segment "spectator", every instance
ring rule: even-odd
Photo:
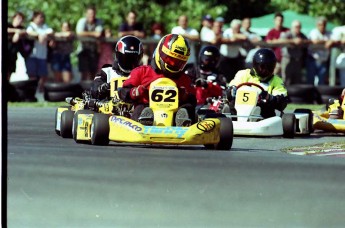
[[[187,63],[186,67],[189,67],[189,65],[192,65],[196,63],[196,51],[195,42],[198,41],[199,41],[199,33],[196,29],[189,27],[188,26],[188,17],[185,15],[181,15],[178,19],[178,26],[172,28],[172,29],[171,33],[181,35],[189,41],[190,47],[190,52],[191,50],[190,56]]]
[[[202,43],[202,45],[201,49],[209,44],[206,43],[206,44],[203,42],[209,42],[210,37],[214,37],[214,33],[212,29],[214,20],[213,19],[211,15],[207,14],[202,19],[202,27],[200,33],[200,40]]]
[[[110,28],[106,28],[102,33],[102,36],[100,37],[104,38],[99,42],[99,52],[98,71],[96,72],[99,72],[105,64],[109,64],[113,62],[114,60],[114,55],[113,51],[114,49],[114,45],[112,41],[110,40],[105,40],[114,37]]]
[[[235,75],[237,71],[238,71],[244,68],[244,59],[241,53],[242,46],[243,42],[247,41],[247,37],[243,34],[242,34],[240,30],[241,26],[241,21],[237,19],[233,19],[230,24],[230,28],[226,29],[223,34],[222,44],[220,48],[221,57],[219,65],[219,69],[225,76],[229,83]]]
[[[67,83],[71,82],[72,78],[72,66],[70,56],[74,49],[73,45],[74,39],[75,34],[71,30],[71,26],[69,22],[63,22],[61,26],[61,32],[56,32],[54,35],[55,37],[64,40],[52,40],[48,43],[52,49],[51,58],[51,67],[54,74],[54,78],[56,82],[62,82]]]
[[[163,24],[156,22],[152,25],[151,30],[151,38],[155,40],[160,40],[163,36],[165,34],[165,30]]]
[[[274,22],[275,26],[268,32],[266,38],[265,36],[265,41],[268,43],[275,44],[279,43],[280,36],[282,32],[287,32],[289,29],[285,27],[283,27],[284,17],[281,13],[276,13],[274,17]],[[282,56],[281,53],[281,48],[279,47],[275,47],[271,49],[273,49],[277,58],[277,62],[274,74],[281,74],[281,64],[280,66]]]
[[[219,16],[219,18],[218,16],[215,20],[215,22],[219,22],[220,23],[222,28],[223,28],[225,22],[224,18]]]
[[[45,16],[43,12],[39,11],[35,11],[33,14],[32,20],[26,30],[27,34],[31,36],[37,38],[34,43],[34,46],[31,55],[26,59],[26,63],[27,71],[29,78],[38,79],[39,77],[38,90],[39,92],[43,92],[44,85],[46,81],[48,76],[47,57],[48,48],[47,46],[48,42],[48,38],[53,34],[53,29],[48,26],[45,22]]]
[[[213,24],[212,29],[208,36],[206,37],[204,37],[204,42],[215,46],[219,49],[220,45],[221,44],[223,35],[222,30],[223,23],[219,22],[220,21],[215,21]],[[208,46],[207,44],[206,46]],[[199,54],[200,56],[200,53]]]
[[[33,43],[31,40],[24,39],[24,38],[27,34],[23,24],[25,17],[23,16],[25,15],[20,12],[16,12],[12,18],[12,22],[8,24],[7,31],[10,36],[9,35],[8,42],[8,55],[6,59],[7,63],[7,79],[9,80],[11,76],[11,74],[15,72],[16,70],[16,64],[18,51],[24,58],[31,54]]]
[[[317,28],[310,31],[309,38],[312,44],[316,44],[318,46],[312,45],[314,46],[309,46],[308,50],[307,67],[307,83],[315,85],[321,85],[325,84],[325,81],[328,70],[328,61],[330,53],[328,43],[330,40],[331,33],[326,30],[327,21],[325,17],[319,17],[317,20]]]
[[[331,37],[334,42],[335,45],[342,45],[342,47],[340,47],[342,51],[341,52],[343,56],[345,55],[345,47],[344,49],[345,43],[345,25],[334,28],[332,31],[332,35]],[[344,87],[345,85],[345,66],[343,66],[338,68],[339,71],[340,85]],[[341,58],[341,56],[337,56],[339,57],[337,58],[338,62],[342,62],[338,58]],[[345,88],[343,91],[343,96],[345,93]],[[345,60],[341,60],[344,61],[345,61]]]
[[[118,35],[121,37],[129,35],[131,35],[135,36],[139,38],[145,38],[145,34],[143,25],[142,24],[142,23],[137,22],[137,13],[134,11],[130,11],[127,15],[126,22],[122,23],[120,26]]]
[[[241,28],[241,32],[248,37],[248,40],[253,43],[257,42],[262,40],[261,36],[250,30],[251,26],[251,19],[249,18],[244,18],[242,21]]]
[[[247,17],[242,20],[241,28],[241,32],[247,37],[249,42],[244,43],[241,50],[242,50],[242,54],[245,58],[245,67],[250,68],[252,64],[252,59],[254,54],[258,49],[258,47],[255,47],[257,42],[262,41],[262,40],[261,36],[250,30],[251,26],[251,19]],[[250,56],[249,54],[250,52]]]
[[[97,42],[93,41],[80,41],[77,49],[78,57],[78,67],[81,74],[81,81],[87,80],[91,80],[94,75],[96,74],[97,70],[97,66],[99,58]],[[86,10],[85,17],[79,19],[77,23],[76,30],[77,35],[81,37],[90,38],[97,38],[97,39],[101,36],[103,29],[103,23],[100,19],[96,18],[96,10],[94,6],[89,6]]]
[[[310,42],[308,39],[301,31],[302,26],[300,21],[294,20],[291,25],[291,30],[283,33],[282,32],[280,37],[282,41],[281,42],[288,45],[282,48],[282,57],[281,66],[282,78],[286,86],[287,85],[294,84],[298,84],[302,82],[301,78],[302,74],[302,70],[304,66],[304,61],[306,57],[306,53],[307,49],[302,46]]]

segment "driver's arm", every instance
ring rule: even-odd
[[[286,107],[288,103],[287,89],[285,87],[282,81],[283,80],[276,80],[272,83],[274,83],[272,86],[273,88],[270,94],[267,95],[266,102],[262,105],[265,107],[275,109],[281,111],[283,111]]]
[[[91,89],[90,90],[92,98],[101,99],[103,99],[110,95],[110,90],[106,91],[106,88],[103,89],[101,88],[106,86],[101,86],[106,83],[107,83],[107,74],[102,70],[98,73],[97,73],[92,83]]]

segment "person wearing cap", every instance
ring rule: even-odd
[[[200,33],[200,39],[202,43],[202,44],[201,50],[205,45],[206,47],[206,44],[203,44],[203,42],[209,42],[209,37],[213,37],[214,36],[213,33],[214,33],[212,29],[213,23],[214,21],[212,16],[208,14],[202,18],[202,27]]]

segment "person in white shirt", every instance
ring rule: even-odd
[[[312,44],[318,44],[318,46],[313,45],[309,46],[308,50],[307,67],[307,83],[315,85],[325,85],[326,76],[328,71],[328,61],[330,53],[329,48],[329,44],[331,33],[328,31],[326,31],[327,20],[323,17],[319,17],[316,24],[318,28],[311,30],[309,34],[309,38]]]
[[[332,39],[334,45],[343,45],[339,48],[341,48],[341,54],[337,57],[336,62],[338,62],[339,63],[338,68],[339,72],[340,84],[341,86],[345,86],[345,64],[344,66],[340,64],[340,62],[341,62],[345,61],[343,58],[345,58],[345,47],[344,49],[345,41],[345,25],[341,26],[339,26],[334,28],[332,31],[331,39]]]
[[[38,91],[43,92],[44,85],[47,79],[48,73],[47,60],[47,56],[48,52],[47,43],[49,36],[53,35],[53,29],[48,26],[45,22],[45,16],[43,12],[39,11],[35,11],[33,14],[32,20],[26,30],[26,31],[29,36],[37,38],[35,40],[33,49],[31,55],[26,60],[26,66],[29,77],[35,79],[39,79],[38,86]]]
[[[233,79],[235,75],[239,70],[244,69],[244,58],[242,54],[243,50],[242,51],[242,44],[248,40],[247,36],[241,33],[240,29],[241,27],[241,20],[235,19],[230,22],[230,28],[226,29],[223,33],[222,43],[223,43],[220,47],[221,59],[219,65],[220,71],[226,76],[228,83]]]
[[[208,14],[204,16],[202,20],[202,27],[200,31],[200,40],[202,43],[201,49],[206,46],[210,44],[207,43],[209,43],[210,37],[214,37],[214,33],[212,29],[214,20],[213,19],[211,15]]]
[[[188,17],[185,15],[181,15],[178,19],[178,26],[172,28],[171,33],[181,35],[189,41],[190,47],[190,56],[187,63],[186,68],[190,65],[192,65],[196,63],[196,50],[195,43],[193,42],[199,41],[199,33],[196,29],[189,27],[188,26]]]

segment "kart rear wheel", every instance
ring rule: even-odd
[[[230,150],[232,146],[233,138],[233,124],[231,118],[221,117],[219,118],[220,122],[220,141],[216,144],[207,144],[203,145],[208,149],[223,150]]]
[[[100,113],[96,113],[93,118],[91,126],[91,141],[92,145],[108,145],[109,143],[109,115],[104,114]]]
[[[292,113],[286,113],[282,115],[283,129],[283,137],[286,138],[294,138],[294,136],[296,132],[296,118],[294,114]]]
[[[78,118],[79,114],[94,114],[94,112],[90,110],[79,110],[75,112],[73,120],[72,131],[73,139],[74,139],[76,143],[80,143],[83,141],[78,140],[77,137],[78,122]]]
[[[68,111],[63,111],[61,114],[60,130],[60,134],[62,138],[72,138],[72,127],[73,123],[74,111],[66,110]]]
[[[71,110],[71,106],[60,106],[60,107],[56,109],[55,116],[55,130],[56,134],[60,136],[60,130],[58,130],[58,126],[59,128],[58,123],[59,125],[61,124],[57,122],[59,121],[58,120],[60,117],[60,121],[61,123],[61,113],[58,112],[58,109],[61,108],[67,108],[67,110]]]
[[[302,109],[295,109],[294,113],[303,113],[308,114],[308,129],[309,131],[308,135],[309,135],[314,132],[313,121],[313,112],[309,109],[304,109],[300,108]]]

